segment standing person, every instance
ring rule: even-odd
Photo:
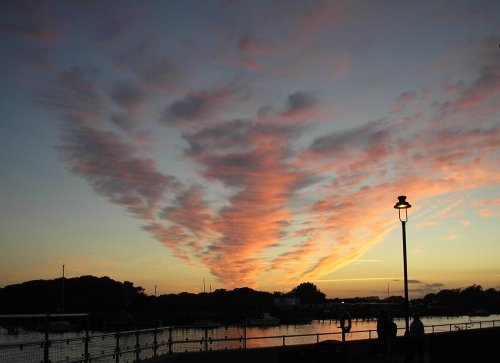
[[[424,326],[418,314],[415,314],[413,320],[410,325],[410,334],[412,345],[412,349],[414,353],[418,356],[418,361],[421,363],[424,361],[424,345],[425,331]]]
[[[385,357],[387,353],[388,330],[388,319],[386,314],[384,310],[381,310],[378,315],[377,322],[377,330],[379,355],[383,357]]]
[[[394,356],[396,348],[397,325],[393,320],[391,316],[390,315],[387,319],[388,328],[387,329],[387,359],[390,363],[391,362]]]

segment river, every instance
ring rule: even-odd
[[[225,349],[238,349],[259,347],[314,343],[325,340],[334,339],[341,340],[341,333],[338,322],[334,320],[315,321],[309,324],[299,325],[283,325],[260,327],[222,326],[207,328],[198,327],[188,328],[175,327],[158,329],[156,333],[156,339],[159,345],[157,354],[166,354],[170,349],[174,352]],[[116,334],[97,332],[90,332],[89,351],[93,362],[114,362],[113,354],[118,344],[122,353],[121,362],[132,362],[135,356],[134,348],[138,341],[141,347],[141,358],[151,357],[153,353],[154,331],[148,331],[137,336],[135,332],[121,333],[118,340]],[[44,333],[20,330],[17,334],[8,333],[3,327],[0,331],[0,362],[23,363],[43,361],[43,342],[45,338]],[[428,333],[464,329],[472,329],[493,326],[493,320],[496,327],[500,324],[500,314],[495,314],[485,317],[456,316],[450,317],[421,317]],[[50,333],[49,338],[51,342],[50,358],[53,363],[70,361],[82,357],[84,352],[85,332]],[[354,340],[370,338],[376,338],[376,320],[353,320],[351,332],[346,335],[346,340]],[[399,335],[404,334],[404,319],[396,319]],[[174,341],[170,346],[168,343],[170,338]]]

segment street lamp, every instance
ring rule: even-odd
[[[409,305],[408,288],[407,265],[406,240],[406,223],[408,219],[407,210],[411,206],[406,200],[406,196],[398,196],[398,201],[394,207],[396,209],[398,209],[399,215],[399,219],[402,224],[403,248],[404,274],[404,280],[405,302],[405,336],[408,336],[409,332]],[[404,216],[402,216],[402,210],[404,210]]]

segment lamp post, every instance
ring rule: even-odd
[[[409,305],[408,288],[407,265],[406,240],[406,223],[408,219],[407,210],[411,206],[406,200],[406,196],[398,196],[398,201],[394,207],[396,209],[398,209],[399,215],[399,219],[402,224],[403,248],[404,274],[404,281],[405,303],[405,336],[409,336]],[[402,216],[402,210],[404,210],[404,216]]]

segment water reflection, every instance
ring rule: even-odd
[[[207,329],[199,328],[175,328],[160,330],[156,337],[160,347],[157,353],[166,354],[170,349],[175,352],[227,349],[238,349],[313,343],[334,339],[341,340],[341,332],[338,321],[333,320],[324,320],[302,325],[285,325],[258,327],[223,326]],[[423,317],[422,321],[426,327],[426,333],[439,332],[454,330],[482,328],[493,326],[492,320],[500,320],[500,313],[486,317],[471,317],[467,316],[441,317]],[[61,356],[74,355],[81,357],[85,332],[50,333],[49,340],[60,340],[51,346],[60,345],[61,350],[65,349],[70,351],[61,352]],[[90,342],[89,350],[93,357],[114,352],[116,345],[116,335],[97,332],[91,332],[93,337]],[[376,320],[352,320],[352,331],[346,335],[346,340],[354,340],[376,338]],[[44,341],[44,334],[40,332],[29,332],[20,330],[18,334],[8,334],[5,329],[0,329],[0,345]],[[133,348],[136,342],[135,331],[128,334],[121,332],[119,343],[121,351]],[[140,347],[149,347],[151,353],[155,334],[151,331],[140,335]],[[398,330],[398,335],[404,335],[404,319],[396,319]],[[39,355],[41,350],[39,344],[33,347],[35,355]],[[66,341],[73,338],[82,338],[70,342]],[[168,344],[170,338],[173,342],[172,346]]]

